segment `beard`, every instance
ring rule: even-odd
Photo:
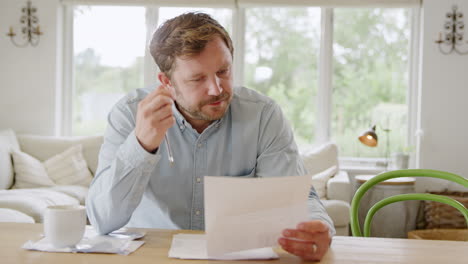
[[[181,112],[183,112],[191,118],[193,119],[207,121],[213,121],[221,119],[225,114],[227,110],[231,100],[231,94],[225,91],[223,91],[220,95],[211,97],[198,103],[198,104],[194,106],[186,105],[182,95],[178,91],[178,89],[174,89],[176,90],[176,95],[179,100],[176,100],[177,106]],[[221,106],[214,106],[214,108],[220,108],[218,109],[213,109],[212,113],[209,112],[209,110],[205,111],[202,110],[203,107],[218,101],[221,101],[221,104],[226,103],[225,105]]]

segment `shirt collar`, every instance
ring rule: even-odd
[[[177,108],[175,102],[172,106],[173,113],[175,117],[177,125],[181,131],[182,132],[184,131],[187,125],[191,126],[190,125],[185,119],[182,114],[181,114]]]

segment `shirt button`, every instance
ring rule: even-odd
[[[197,210],[195,213],[197,216],[200,215],[200,211]]]
[[[202,144],[200,142],[197,146],[199,147],[197,148],[201,148],[202,146]]]
[[[201,182],[201,178],[198,177],[196,180],[198,184],[199,183]]]
[[[180,129],[184,129],[184,126],[182,125],[181,124]]]

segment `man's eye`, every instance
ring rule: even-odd
[[[199,77],[201,78],[192,79],[191,81],[195,82],[199,82],[203,80],[203,77]]]
[[[224,70],[222,70],[218,71],[218,74],[221,75],[225,74],[229,71],[226,69]]]

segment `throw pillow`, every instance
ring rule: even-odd
[[[12,153],[16,175],[15,178],[16,182],[14,188],[32,188],[59,185],[77,185],[88,186],[92,180],[92,176],[83,157],[81,145],[76,145],[59,154],[52,157],[42,163],[35,158],[23,152],[15,151]]]
[[[11,151],[20,149],[15,133],[12,129],[8,129],[0,131],[0,189],[9,189],[13,183],[14,177],[13,168],[11,158]]]
[[[311,182],[313,187],[315,188],[316,192],[320,199],[326,199],[327,193],[327,188],[326,188],[328,180],[334,176],[336,174],[337,170],[337,166],[333,166],[323,171],[313,175],[311,175]]]
[[[57,155],[45,161],[44,164],[50,179],[51,179],[58,185],[74,185],[89,186],[93,178],[88,168],[86,161],[83,156],[82,151],[82,145],[80,144],[72,147]]]
[[[31,188],[51,186],[56,184],[48,177],[47,172],[44,166],[40,161],[26,153],[19,151],[13,151],[12,156],[14,165],[15,179],[15,184],[13,188]]]

